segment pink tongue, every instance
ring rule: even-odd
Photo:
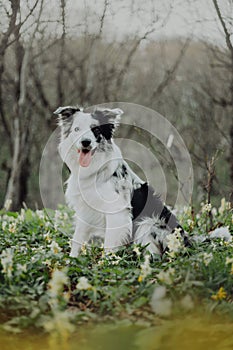
[[[90,151],[87,153],[85,153],[81,151],[80,153],[79,160],[79,164],[83,167],[88,167],[91,161],[91,151]]]

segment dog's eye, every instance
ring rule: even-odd
[[[76,132],[78,132],[80,130],[79,127],[75,127],[74,130]]]
[[[96,138],[96,141],[99,142],[101,141],[101,131],[99,126],[95,126],[91,127],[91,129],[93,133]]]

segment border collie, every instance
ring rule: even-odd
[[[104,249],[108,251],[114,251],[121,246],[133,242],[146,245],[151,254],[163,254],[167,247],[166,236],[176,228],[180,229],[182,235],[186,241],[185,233],[176,218],[162,202],[151,187],[134,173],[122,156],[120,149],[114,142],[113,135],[123,113],[122,109],[103,109],[97,108],[91,113],[74,106],[66,106],[57,108],[54,114],[58,115],[58,123],[61,129],[61,138],[59,146],[59,154],[70,170],[70,176],[67,182],[66,195],[67,204],[75,210],[76,229],[71,242],[71,257],[77,257],[83,244],[87,243],[93,235],[104,237]]]

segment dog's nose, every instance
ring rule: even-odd
[[[84,139],[80,141],[82,142],[81,143],[83,147],[87,147],[90,146],[91,142],[91,140],[89,139]]]

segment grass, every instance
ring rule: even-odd
[[[178,244],[170,246],[170,251],[162,257],[156,256],[152,258],[147,254],[145,247],[133,245],[121,248],[116,254],[105,254],[102,248],[94,245],[82,248],[82,253],[77,259],[69,257],[69,239],[72,235],[72,212],[62,207],[55,211],[34,211],[22,209],[20,213],[1,211],[0,235],[0,276],[1,290],[0,294],[1,330],[17,333],[30,329],[39,329],[65,339],[81,325],[121,321],[139,327],[152,329],[170,320],[181,320],[191,313],[197,316],[201,314],[226,319],[232,319],[233,311],[233,243],[217,238],[208,242],[195,243],[189,248],[185,248],[177,235]],[[203,204],[201,210],[196,214],[189,208],[185,208],[179,215],[181,223],[189,234],[197,236],[204,234],[212,228],[227,227],[232,235],[232,212],[228,204],[223,200],[219,209],[212,208]]]

